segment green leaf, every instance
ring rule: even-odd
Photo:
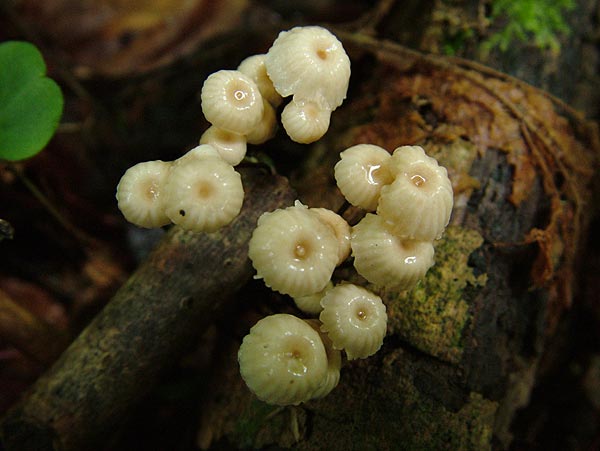
[[[14,161],[28,158],[36,154],[44,148],[58,127],[63,108],[63,97],[59,86],[52,80],[46,77],[46,67],[40,51],[30,43],[18,41],[10,41],[0,44],[0,159]]]

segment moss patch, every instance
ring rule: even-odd
[[[483,238],[476,231],[459,227],[448,227],[443,238],[436,245],[435,265],[431,268],[425,278],[418,283],[412,290],[403,292],[390,292],[383,293],[388,309],[390,334],[398,334],[420,350],[450,362],[458,362],[462,353],[462,339],[464,326],[470,318],[469,307],[470,300],[464,295],[467,287],[481,288],[485,285],[487,278],[485,274],[476,276],[468,265],[469,255],[483,243]]]

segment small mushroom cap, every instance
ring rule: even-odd
[[[296,297],[293,298],[295,305],[303,312],[310,315],[318,315],[322,311],[322,307],[320,303],[322,299],[326,292],[333,288],[333,284],[330,280],[323,290],[319,291],[319,292],[304,296]]]
[[[237,165],[242,161],[246,154],[247,148],[247,140],[245,136],[222,129],[219,128],[213,125],[206,130],[202,135],[200,139],[200,144],[209,144],[217,150],[220,156],[224,161],[233,166]]]
[[[247,142],[255,145],[262,144],[272,138],[275,134],[277,130],[277,120],[274,108],[265,100],[263,100],[264,106],[262,119],[256,127],[246,135]]]
[[[344,349],[349,360],[369,357],[379,350],[383,342],[387,328],[387,318],[386,309],[380,297],[361,287],[351,284],[341,284],[326,293],[321,302],[323,309],[320,315],[322,325],[321,329],[327,333],[333,344],[334,349]]]
[[[139,163],[129,168],[121,178],[116,191],[116,197],[119,208],[126,220],[140,227],[149,228],[156,228],[171,223],[165,212],[165,199],[164,188],[171,164],[164,161],[157,160]]]
[[[265,213],[260,218],[250,240],[248,254],[257,273],[255,277],[264,279],[265,284],[274,290],[295,297],[305,296],[321,291],[330,279],[338,259],[338,242],[331,228],[324,224],[306,207],[298,203],[294,206]]]
[[[370,144],[360,144],[351,147],[341,152],[340,157],[334,168],[334,176],[340,190],[349,203],[372,212],[376,209],[382,187],[392,182],[393,178],[387,166],[391,158],[390,154],[384,149],[378,146]]]
[[[281,115],[281,119],[282,125],[290,138],[294,141],[303,144],[308,144],[316,141],[322,137],[327,131],[329,126],[331,113],[329,110],[320,108],[318,104],[312,101],[306,101],[294,99],[286,105]]]
[[[270,404],[281,405],[295,405],[308,400],[327,382],[329,365],[326,351],[320,335],[306,322],[292,315],[286,314],[276,314],[264,318],[257,322],[243,340],[238,355],[241,376],[250,390],[260,399]]]
[[[196,158],[191,157],[172,167],[165,187],[166,201],[166,214],[174,223],[185,229],[196,232],[212,232],[229,223],[239,214],[243,202],[244,194],[240,174],[235,171],[233,167],[218,157]]]
[[[237,69],[239,71],[251,78],[256,84],[263,98],[276,108],[282,103],[283,99],[279,93],[275,89],[272,82],[267,73],[265,62],[266,58],[266,54],[259,54],[248,57],[241,62]]]
[[[342,103],[346,96],[350,74],[350,61],[340,41],[330,32],[324,28],[317,26],[295,27],[288,31],[281,32],[267,53],[265,62],[268,75],[278,93],[285,97],[293,95],[298,99],[312,100],[318,103],[321,108],[333,111]]]
[[[404,238],[426,241],[440,238],[449,221],[453,205],[453,190],[445,168],[439,165],[435,159],[427,156],[422,148],[418,146],[403,146],[395,150],[390,161],[390,169],[395,177],[394,182],[382,188],[378,206],[377,213],[390,223],[394,234]]]
[[[263,115],[263,106],[262,97],[256,85],[252,79],[238,71],[226,70],[220,70],[210,75],[204,82],[201,93],[202,109],[204,115],[211,124],[228,131],[244,135],[248,133],[257,126]]]
[[[423,276],[434,263],[434,249],[432,243],[428,241],[403,240],[392,233],[382,217],[374,214],[367,214],[353,229],[351,244],[354,258],[354,265],[358,273],[370,282],[383,288],[407,289],[411,287]]]
[[[338,260],[337,265],[341,264],[350,254],[351,246],[350,242],[352,233],[351,228],[344,218],[336,213],[326,208],[310,208],[310,210],[317,215],[320,221],[331,227],[338,241]]]
[[[314,319],[305,320],[312,328],[318,332],[324,345],[327,356],[328,364],[326,376],[320,387],[313,393],[312,399],[322,398],[331,392],[339,383],[341,366],[342,360],[340,351],[333,348],[333,344],[327,334],[321,331],[321,321]]]

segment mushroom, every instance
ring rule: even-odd
[[[303,312],[310,315],[318,315],[322,311],[322,307],[320,303],[322,299],[326,292],[333,288],[333,284],[330,280],[325,287],[325,288],[320,291],[319,292],[307,295],[293,298],[295,305]]]
[[[291,29],[280,33],[267,53],[265,62],[268,75],[278,93],[284,97],[293,95],[295,99],[302,101],[312,101],[317,103],[322,110],[334,111],[345,99],[348,87],[350,74],[350,61],[340,41],[330,32],[324,28],[317,26],[304,26]]]
[[[256,145],[264,143],[273,137],[277,130],[277,120],[274,108],[265,100],[263,98],[263,115],[260,121],[246,136],[248,143]]]
[[[235,171],[232,166],[213,154],[207,153],[203,156],[195,155],[184,156],[171,170],[165,187],[166,205],[165,213],[173,222],[185,229],[196,232],[212,232],[229,223],[239,214],[243,202],[244,194],[240,174]]]
[[[295,99],[286,105],[281,115],[282,125],[290,138],[294,141],[303,144],[308,144],[317,141],[327,132],[330,122],[331,111],[320,107],[317,102],[307,100],[297,101]]]
[[[372,211],[376,209],[382,187],[394,180],[387,166],[391,157],[386,150],[378,146],[370,144],[358,144],[340,152],[340,159],[334,167],[334,174],[338,187],[344,196],[351,204],[362,208],[368,211]]]
[[[314,319],[305,320],[314,330],[318,332],[324,346],[327,356],[328,365],[326,375],[322,383],[312,395],[312,399],[322,398],[331,392],[339,383],[341,366],[342,360],[340,351],[333,348],[333,344],[327,334],[321,331],[321,321]]]
[[[127,221],[144,228],[154,228],[163,226],[170,223],[170,219],[165,213],[165,200],[164,188],[171,164],[160,160],[137,163],[128,169],[121,178],[116,190],[116,198],[118,202],[118,207]]]
[[[205,117],[212,125],[231,132],[244,135],[252,131],[259,123],[263,115],[263,103],[261,94],[253,80],[239,71],[221,70],[210,75],[204,82],[201,93],[202,110]]]
[[[351,242],[354,265],[358,273],[370,282],[382,288],[406,289],[410,288],[423,276],[434,263],[434,249],[432,243],[428,241],[402,240],[392,233],[383,218],[374,214],[367,214],[353,229]]]
[[[390,223],[394,234],[404,238],[428,241],[440,238],[449,221],[453,204],[453,190],[445,168],[439,165],[437,160],[426,155],[423,149],[418,146],[402,146],[395,150],[390,161],[390,171],[396,176],[392,183],[383,187],[377,208],[377,213]]]
[[[330,279],[338,259],[338,241],[330,227],[322,223],[314,213],[297,201],[295,206],[264,213],[260,218],[250,240],[248,254],[257,273],[255,277],[264,279],[265,284],[274,290],[295,297],[305,296],[322,290]]]
[[[350,254],[351,246],[350,242],[351,238],[351,228],[347,222],[338,214],[326,208],[310,208],[310,211],[316,214],[319,220],[330,227],[334,233],[338,241],[338,258],[337,265],[341,264]]]
[[[321,302],[323,309],[319,318],[322,323],[321,330],[327,333],[333,344],[334,349],[344,349],[349,360],[368,357],[378,351],[382,344],[387,328],[387,318],[386,309],[380,297],[362,287],[351,284],[341,284],[326,293]]]
[[[246,154],[247,148],[247,140],[245,136],[219,128],[213,125],[206,130],[201,136],[200,140],[200,144],[209,144],[216,148],[221,158],[232,166],[236,166],[242,161]]]
[[[329,379],[329,364],[325,347],[319,333],[303,320],[288,314],[275,314],[261,319],[251,329],[249,334],[245,336],[238,352],[238,359],[241,376],[250,390],[260,399],[270,404],[281,405],[296,405],[312,398]]]
[[[275,108],[279,106],[283,100],[280,94],[275,89],[272,82],[267,73],[265,62],[266,54],[259,54],[248,57],[241,62],[237,69],[239,71],[251,78],[256,84],[263,98],[269,102]]]

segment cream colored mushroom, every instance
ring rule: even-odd
[[[210,75],[204,82],[201,93],[202,109],[205,118],[213,125],[231,132],[244,135],[252,131],[259,123],[263,115],[263,100],[258,88],[252,79],[238,71],[226,70],[220,70]]]
[[[201,144],[209,144],[216,148],[221,158],[232,166],[236,166],[242,161],[246,154],[247,148],[247,140],[245,136],[219,128],[213,125],[206,130],[201,136],[200,141]]]
[[[293,100],[286,105],[281,115],[281,119],[282,125],[289,137],[294,141],[303,144],[308,144],[317,141],[327,132],[330,122],[331,111],[320,107],[315,101],[301,100],[299,101]]]
[[[330,31],[318,26],[304,26],[281,32],[267,53],[265,62],[268,75],[278,93],[284,97],[293,95],[295,99],[316,102],[321,109],[332,111],[341,105],[346,96],[350,74],[350,61],[341,43]]]
[[[296,405],[312,398],[329,379],[328,362],[326,350],[319,333],[303,320],[288,314],[275,314],[262,319],[255,324],[244,338],[238,353],[238,359],[241,375],[249,389],[260,399],[270,404],[281,405]]]
[[[338,259],[338,242],[331,228],[321,222],[308,208],[297,202],[295,206],[264,213],[260,218],[250,240],[248,254],[257,273],[255,277],[264,279],[265,284],[274,290],[295,297],[305,296],[322,290],[330,279]]]
[[[394,234],[405,238],[428,241],[440,238],[449,221],[453,205],[453,190],[445,168],[439,165],[435,159],[427,156],[422,148],[417,146],[403,146],[395,150],[392,156],[390,164],[390,170],[395,176],[394,182],[382,188],[378,206],[377,213],[390,223]]]
[[[383,342],[387,328],[387,318],[386,309],[380,297],[362,287],[351,284],[341,284],[326,293],[321,303],[323,307],[320,317],[322,324],[321,329],[327,333],[333,344],[334,349],[344,349],[349,360],[369,357],[379,350]]]
[[[386,288],[405,289],[411,288],[418,280],[422,278],[434,263],[434,249],[431,242],[408,240],[403,240],[392,233],[384,220],[379,215],[367,214],[353,229],[351,242],[354,259],[354,265],[358,273],[375,285]]]
[[[350,242],[351,238],[351,228],[347,222],[338,214],[326,208],[310,208],[310,211],[318,215],[319,220],[330,227],[334,233],[338,241],[338,258],[337,265],[341,264],[350,254],[351,246]]]
[[[248,57],[241,62],[237,69],[238,70],[252,79],[256,84],[263,98],[271,104],[275,108],[280,105],[283,99],[279,93],[275,89],[272,82],[267,73],[265,62],[266,58],[266,54],[259,54]]]
[[[170,173],[165,187],[166,207],[165,213],[173,222],[185,229],[197,232],[212,232],[229,223],[239,214],[243,202],[244,194],[240,174],[235,171],[232,166],[219,157],[211,156],[205,158],[189,157],[178,164],[174,165]]]
[[[164,188],[171,164],[164,161],[157,160],[139,163],[129,168],[121,178],[116,191],[116,198],[118,202],[118,207],[127,221],[144,228],[156,228],[170,223],[170,219],[165,213],[165,199]]]
[[[374,211],[377,206],[382,187],[392,182],[394,178],[387,166],[391,158],[390,154],[384,149],[378,146],[370,144],[360,144],[351,147],[341,152],[340,157],[334,168],[334,176],[338,186],[343,195],[351,204],[362,208],[368,211]]]
[[[263,115],[260,122],[246,135],[247,142],[255,145],[262,144],[272,138],[275,134],[277,130],[277,120],[275,110],[267,101],[263,99]]]
[[[301,311],[310,315],[318,315],[322,311],[322,307],[320,303],[322,299],[326,292],[333,288],[333,284],[330,280],[325,287],[325,288],[318,292],[304,296],[296,297],[293,298],[295,304]]]
[[[326,376],[321,384],[312,395],[312,399],[322,398],[328,394],[338,385],[340,378],[340,373],[342,360],[340,351],[333,348],[333,344],[327,334],[321,331],[321,321],[314,319],[305,320],[319,335],[322,340],[327,356],[328,365],[327,368]]]

